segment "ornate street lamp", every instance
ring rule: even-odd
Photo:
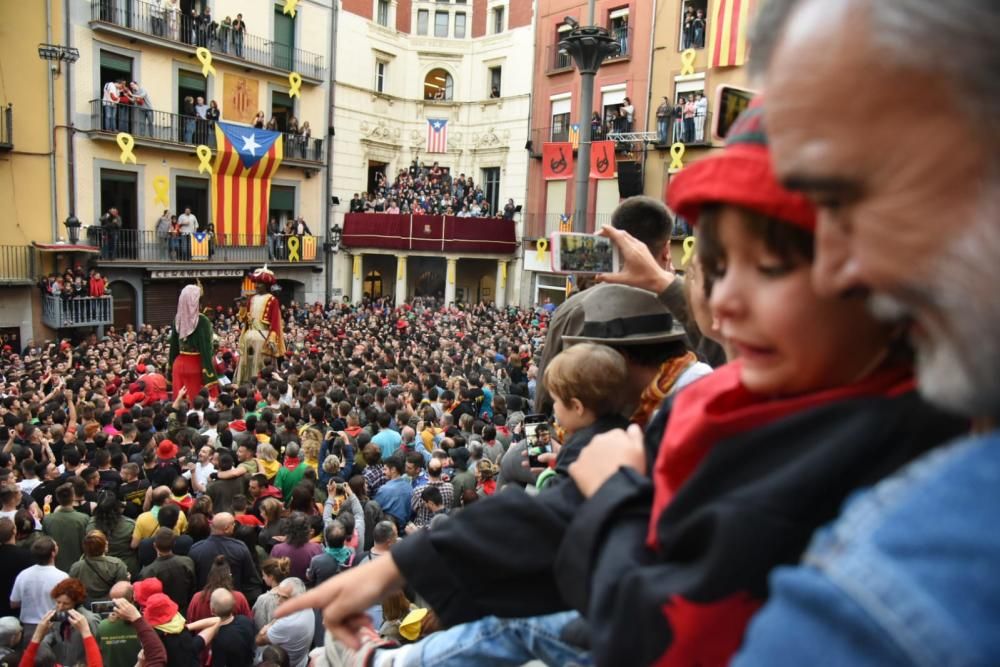
[[[69,245],[77,245],[79,242],[79,231],[82,224],[78,218],[71,213],[67,219],[63,223],[67,230],[68,238]]]
[[[557,44],[561,51],[571,56],[581,76],[581,97],[578,158],[576,162],[575,211],[573,222],[574,232],[586,232],[586,226],[591,146],[591,125],[589,120],[593,105],[594,91],[594,79],[597,71],[605,59],[617,55],[620,49],[618,41],[611,37],[607,29],[597,26],[581,27],[576,20],[567,16],[563,21],[573,29]],[[593,6],[590,13],[593,23]]]

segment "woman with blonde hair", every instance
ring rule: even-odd
[[[273,482],[280,468],[280,463],[277,459],[277,452],[273,446],[267,443],[260,443],[257,447],[257,460],[260,471],[267,477],[269,484]]]
[[[481,497],[490,496],[494,494],[496,490],[496,468],[490,460],[484,458],[477,462],[475,469],[476,484],[476,493]]]
[[[319,472],[320,434],[316,429],[308,428],[301,433],[301,451],[304,462],[315,471]]]

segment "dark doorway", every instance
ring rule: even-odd
[[[443,297],[445,290],[445,282],[446,262],[442,259],[430,257],[410,257],[408,261],[408,268],[409,274],[412,278],[412,292],[414,297]]]
[[[367,192],[370,193],[375,193],[377,190],[379,182],[379,175],[380,173],[383,179],[385,178],[388,165],[387,163],[369,160],[368,165]]]
[[[370,271],[366,276],[363,282],[363,293],[373,299],[382,297],[383,290],[382,276],[379,271]]]
[[[127,324],[137,326],[135,290],[129,284],[121,281],[115,281],[110,284],[111,294],[113,298],[113,325],[117,331],[125,331]]]
[[[287,129],[289,119],[294,115],[294,104],[288,93],[277,91],[272,91],[272,117],[276,120],[277,124],[278,130],[283,132]]]
[[[205,230],[210,221],[209,214],[209,180],[207,179],[177,176],[175,184],[175,200],[178,213],[183,213],[185,208],[190,208],[197,219],[199,232]]]
[[[2,327],[0,330],[0,346],[9,344],[16,354],[21,354],[22,349],[21,344],[20,331],[19,327]]]
[[[196,104],[198,97],[206,98],[206,78],[198,72],[183,70],[178,70],[177,109],[174,111],[184,117],[174,124],[174,132],[177,141],[190,144],[195,143],[196,138],[200,142],[204,137],[198,135],[198,124],[194,116],[193,106],[187,108],[186,98],[190,98],[192,105]]]
[[[122,230],[117,245],[116,257],[122,259],[137,259],[138,210],[137,173],[107,169],[101,169],[101,175],[100,210],[102,215],[113,207],[117,208],[122,221]]]

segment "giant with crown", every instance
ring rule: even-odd
[[[257,377],[266,363],[284,356],[285,348],[280,306],[277,298],[270,292],[270,288],[276,284],[276,275],[265,266],[253,272],[251,279],[256,285],[257,292],[250,297],[245,307],[240,310],[238,319],[244,325],[239,341],[239,363],[235,378],[238,385],[252,380]]]

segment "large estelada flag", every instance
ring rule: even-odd
[[[747,32],[755,2],[754,0],[716,0],[715,11],[709,23],[709,61],[710,67],[719,67],[742,66],[747,60],[748,51]]]
[[[547,142],[543,144],[542,159],[544,180],[564,180],[573,178],[574,168],[574,159],[572,145],[568,142]]]
[[[271,179],[283,159],[283,142],[281,133],[217,121],[215,130],[217,150],[211,182],[211,200],[217,245],[261,245],[264,241],[268,216]]]
[[[207,260],[209,257],[209,242],[210,238],[207,232],[196,232],[190,235],[190,239],[191,251],[190,255],[192,260]]]
[[[573,149],[578,151],[580,140],[580,127],[579,123],[575,123],[570,125],[568,137]]]
[[[598,141],[592,143],[591,152],[590,178],[595,179],[609,179],[617,177],[617,171],[615,155],[615,141]]]

